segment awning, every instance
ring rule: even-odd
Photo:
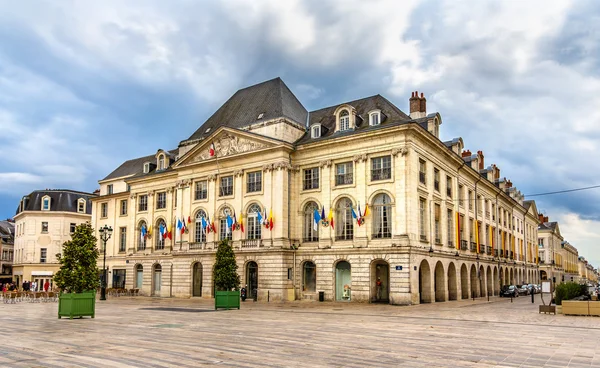
[[[53,275],[53,271],[32,271],[31,274],[33,276],[51,276]]]

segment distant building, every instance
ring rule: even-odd
[[[15,222],[15,240],[14,251],[13,280],[21,285],[23,281],[36,281],[40,286],[47,280],[51,282],[53,275],[60,268],[55,254],[62,252],[62,245],[65,241],[69,240],[77,225],[91,220],[91,199],[93,194],[69,190],[36,190],[21,199],[14,218]]]
[[[0,221],[0,283],[10,282],[12,278],[13,250],[14,248],[15,228],[13,220]]]
[[[380,94],[308,112],[279,77],[238,91],[176,149],[157,149],[154,154],[126,161],[100,181],[100,196],[93,198],[93,228],[109,225],[115,230],[106,247],[111,287],[139,288],[143,294],[168,297],[213,296],[215,249],[221,239],[230,239],[236,252],[242,284],[247,284],[249,297],[257,296],[259,300],[315,299],[322,290],[326,300],[418,304],[498,294],[501,285],[538,281],[537,256],[537,211],[534,201],[527,201],[495,165],[485,166],[483,152],[465,150],[462,138],[440,140],[441,114],[427,112],[425,96],[412,92],[408,115]],[[229,230],[232,217],[241,225]]]

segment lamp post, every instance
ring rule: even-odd
[[[101,293],[100,300],[106,300],[106,286],[107,282],[106,265],[106,245],[107,241],[112,237],[113,228],[106,225],[104,227],[99,229],[100,238],[103,242],[104,247],[103,266],[103,278],[101,288]]]

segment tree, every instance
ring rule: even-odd
[[[214,268],[215,272],[215,285],[217,290],[224,291],[230,291],[233,289],[239,289],[240,283],[240,279],[237,270],[238,266],[237,266],[235,254],[232,247],[227,240],[224,240],[219,243],[216,255],[216,260]]]
[[[54,277],[54,281],[58,288],[67,293],[79,293],[96,290],[99,283],[99,272],[97,266],[97,260],[99,252],[96,246],[98,240],[94,235],[94,231],[89,222],[86,222],[77,226],[69,241],[63,243],[63,253],[56,256],[61,266],[59,270]]]

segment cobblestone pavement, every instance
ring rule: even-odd
[[[537,314],[538,296],[534,305],[529,297],[522,297],[514,300],[498,298],[441,303],[404,307],[386,305],[306,302],[279,303],[245,302],[240,310],[213,311],[213,299],[163,299],[140,297],[121,297],[97,302],[96,319],[57,319],[57,303],[36,303],[0,304],[0,330],[4,338],[0,350],[0,366],[13,367],[192,367],[217,365],[246,367],[265,366],[288,367],[363,367],[367,366],[444,367],[600,367],[600,318]]]

